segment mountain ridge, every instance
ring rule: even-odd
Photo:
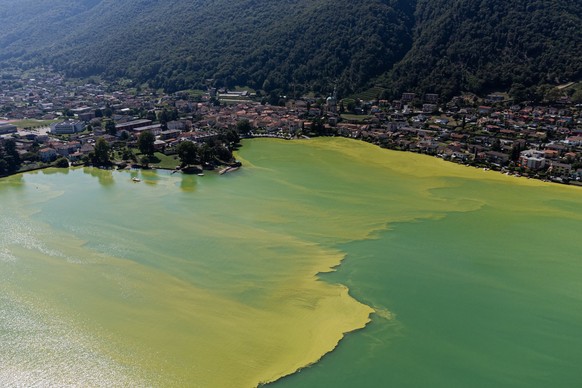
[[[243,0],[233,4],[225,0],[166,1],[150,0],[54,0],[50,5],[38,0],[0,0],[0,13],[5,27],[0,33],[0,63],[25,66],[48,65],[71,76],[82,77],[98,74],[113,78],[123,77],[171,91],[205,86],[207,79],[214,79],[217,86],[243,85],[275,93],[331,92],[336,85],[342,96],[378,84],[386,91],[384,97],[393,97],[404,91],[433,92],[448,96],[464,91],[483,92],[496,89],[533,90],[540,85],[580,79],[582,75],[582,57],[577,47],[582,47],[582,10],[582,5],[564,0],[550,2],[542,0],[505,2],[501,0],[373,0],[356,2],[344,0]]]

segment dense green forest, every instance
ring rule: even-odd
[[[24,66],[49,65],[71,76],[102,75],[113,78],[126,78],[170,91],[204,87],[209,81],[218,86],[243,85],[273,93],[298,94],[313,91],[329,93],[336,84],[342,96],[377,85],[387,89],[386,97],[396,96],[406,90],[452,95],[464,90],[478,92],[513,88],[524,93],[532,86],[580,79],[582,72],[582,3],[565,0],[548,1],[458,0],[272,0],[268,1],[188,0],[163,1],[153,0],[54,0],[50,2],[35,0],[0,0],[0,19],[4,22],[0,34],[0,64]]]
[[[582,74],[582,1],[514,0],[418,0],[415,13],[416,21],[413,46],[403,59],[389,73],[385,81],[396,90],[411,88],[418,91],[437,90],[446,95],[456,94],[460,91],[486,92],[513,88],[512,93],[532,91],[540,84],[557,84],[580,79]]]

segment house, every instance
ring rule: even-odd
[[[94,151],[94,147],[93,145],[89,143],[86,143],[82,145],[79,151],[80,152],[84,155],[88,155],[89,153]]]
[[[424,103],[422,107],[422,112],[425,113],[431,113],[437,110],[437,105],[432,103]]]
[[[41,161],[46,162],[50,162],[56,159],[57,155],[57,153],[55,149],[46,147],[39,150],[39,157]]]
[[[70,154],[68,157],[71,162],[76,162],[80,160],[81,160],[84,155],[82,152],[78,151],[77,152]]]
[[[557,159],[559,156],[559,152],[556,150],[544,150],[544,157],[547,159]]]
[[[417,94],[413,93],[407,92],[409,93],[403,93],[401,97],[401,101],[402,101],[406,102],[411,101],[415,99],[416,95]]]
[[[502,165],[506,164],[509,160],[510,159],[510,155],[501,152],[493,151],[487,151],[486,153],[485,151],[486,158],[489,162],[498,164]]]
[[[184,122],[182,121],[169,121],[168,123],[167,121],[167,126],[168,130],[173,130],[184,131],[186,128],[186,126]]]
[[[154,143],[154,148],[156,151],[160,151],[164,149],[165,148],[167,144],[165,141],[161,140],[155,140]]]
[[[569,164],[561,163],[554,161],[552,161],[548,170],[553,176],[566,176],[570,175],[572,168],[573,167]]]
[[[582,136],[570,136],[563,142],[565,143],[572,146],[582,146]]]

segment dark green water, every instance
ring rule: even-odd
[[[1,180],[0,188],[0,385],[247,387],[301,370],[272,384],[276,387],[548,387],[577,387],[582,380],[582,242],[582,190],[515,178],[468,168],[417,155],[384,151],[368,144],[341,139],[318,139],[304,142],[256,140],[245,143],[239,154],[246,167],[230,175],[190,176],[151,171],[117,172],[89,169],[63,173],[50,170]],[[131,182],[133,175],[141,176],[142,182]]]
[[[582,260],[581,193],[517,186],[507,187],[472,181],[459,181],[454,189],[440,190],[439,194],[449,199],[470,192],[475,200],[482,198],[488,204],[475,211],[445,214],[444,218],[394,224],[390,231],[381,232],[376,239],[350,243],[341,247],[349,254],[340,271],[325,279],[346,284],[356,299],[392,313],[390,321],[376,315],[365,330],[348,336],[340,348],[313,367],[278,383],[276,387],[352,387],[357,386],[376,387],[578,387],[582,382]]]

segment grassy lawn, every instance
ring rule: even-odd
[[[256,93],[256,90],[252,88],[245,86],[235,86],[235,91],[245,91],[245,90],[249,92],[250,93]]]
[[[12,122],[12,124],[17,126],[19,128],[27,128],[42,127],[46,127],[55,122],[60,121],[58,120],[45,120],[29,119],[25,119],[27,120],[23,120]]]
[[[374,116],[369,115],[364,115],[346,114],[342,114],[341,117],[346,120],[351,120],[361,122],[363,122],[368,119]]]
[[[350,97],[354,99],[359,99],[365,101],[370,101],[375,99],[380,96],[385,89],[380,87],[373,87],[369,89],[360,93],[355,94],[351,96]]]
[[[188,94],[192,97],[196,97],[204,95],[206,93],[204,90],[194,89],[187,89],[185,90],[180,90],[179,93],[184,93]]]
[[[177,155],[168,156],[160,152],[155,152],[154,157],[152,162],[150,162],[150,166],[156,168],[170,169],[174,170],[176,166],[180,165],[180,161]],[[133,152],[137,159],[138,163],[139,163],[144,155],[140,153],[137,148],[131,148],[130,150]],[[122,151],[115,151],[114,156],[115,160],[121,161]]]
[[[156,158],[160,160],[160,161],[156,163],[152,163],[153,166],[165,169],[173,169],[177,166],[180,165],[180,161],[176,154],[174,155],[168,156],[162,153],[156,152],[154,155]]]

